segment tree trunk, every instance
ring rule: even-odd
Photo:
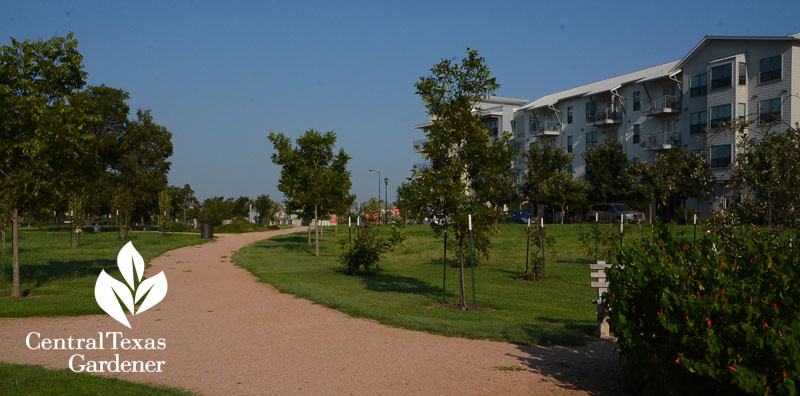
[[[561,215],[561,219],[560,224],[564,225],[565,210],[564,206],[561,206],[561,212],[560,210]]]
[[[317,205],[315,205],[314,219],[315,237],[315,256],[319,258],[319,233],[318,220]]]
[[[310,246],[311,246],[311,230],[312,228],[310,223],[307,228],[307,245]]]
[[[463,237],[460,232],[458,237],[459,241],[459,267],[460,275],[459,273],[460,279],[460,305],[462,310],[468,310],[465,300],[465,295],[464,272],[463,247]]]
[[[20,286],[19,248],[19,225],[20,221],[18,209],[14,207],[12,214],[12,250],[13,260],[12,258],[13,266],[12,291],[11,297],[16,298],[21,297]]]
[[[653,201],[651,200],[649,204],[649,223],[652,224],[653,218]]]
[[[6,254],[6,229],[4,224],[3,227],[1,231],[2,235],[3,252],[3,256],[7,255]]]

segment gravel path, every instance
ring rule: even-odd
[[[235,251],[253,242],[299,229],[256,233],[220,235],[217,242],[173,250],[153,260],[146,277],[164,271],[169,283],[168,296],[153,309],[131,319],[132,329],[127,329],[106,315],[56,318],[0,318],[0,361],[35,364],[51,368],[67,368],[69,357],[76,353],[84,353],[87,360],[111,360],[117,352],[123,360],[165,360],[164,373],[125,373],[103,374],[126,380],[184,388],[210,395],[317,394],[432,394],[618,395],[620,372],[613,342],[597,342],[581,347],[530,347],[498,342],[452,338],[383,326],[373,321],[356,318],[277,291],[270,286],[259,282],[248,272],[231,264],[229,258]],[[166,338],[166,349],[153,351],[103,351],[28,350],[24,339],[32,330],[48,338],[96,338],[99,331],[122,331],[126,338]],[[497,369],[503,366],[516,366],[525,369],[518,371]]]

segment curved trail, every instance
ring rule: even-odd
[[[611,342],[596,342],[583,347],[530,347],[498,342],[452,338],[385,326],[369,320],[350,317],[344,314],[280,292],[256,279],[248,272],[231,264],[229,258],[235,251],[250,243],[274,236],[304,230],[296,229],[269,232],[220,235],[216,242],[173,250],[153,260],[146,276],[151,276],[163,270],[169,282],[168,296],[152,310],[131,318],[132,329],[127,329],[106,315],[54,318],[0,318],[0,361],[41,365],[50,368],[67,368],[69,357],[76,353],[85,354],[87,360],[113,360],[115,352],[124,360],[165,360],[164,373],[125,373],[103,374],[126,380],[183,388],[210,395],[247,394],[435,394],[614,395],[620,393],[618,359]],[[126,338],[166,338],[167,349],[158,351],[105,350],[99,351],[30,351],[25,344],[25,337],[31,330],[49,338],[96,338],[99,331],[122,331]],[[520,366],[522,371],[499,370],[497,366]]]

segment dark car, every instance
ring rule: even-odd
[[[526,211],[516,210],[504,211],[504,222],[511,223],[527,224],[530,218],[530,213]]]
[[[625,204],[619,203],[602,203],[592,205],[590,210],[586,213],[586,221],[591,222],[597,221],[604,222],[618,222],[621,217],[628,223],[640,223],[644,221],[644,215],[642,212],[634,210]]]

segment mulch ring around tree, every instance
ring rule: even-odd
[[[443,304],[439,304],[428,306],[425,308],[433,309],[456,310],[462,310],[462,306],[458,304],[452,303],[447,303]],[[474,308],[472,304],[466,304],[466,310],[489,311],[494,311],[492,307],[478,305]]]

